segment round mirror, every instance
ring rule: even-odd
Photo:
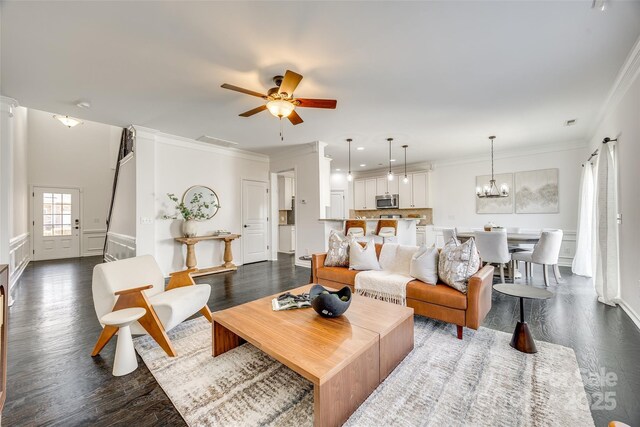
[[[199,185],[195,185],[186,190],[183,196],[182,201],[186,207],[194,213],[194,219],[200,221],[211,219],[217,212],[220,206],[218,196],[213,190],[208,187]]]

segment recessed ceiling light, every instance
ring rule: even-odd
[[[565,122],[565,126],[572,126],[576,124],[577,120],[578,119],[571,119],[566,121]]]
[[[390,159],[391,162],[395,162],[397,160],[395,159]]]
[[[365,164],[360,164],[360,167],[364,167],[367,165]]]
[[[70,128],[83,123],[80,119],[78,119],[71,117],[67,115],[53,115],[53,118],[58,120],[64,125]]]
[[[356,148],[358,151],[362,151],[366,148],[361,146]]]
[[[91,108],[91,105],[89,101],[80,101],[75,105],[80,108],[87,109]]]
[[[335,171],[340,172],[341,170],[342,169],[339,168],[335,169]]]

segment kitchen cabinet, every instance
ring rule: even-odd
[[[365,209],[370,210],[376,210],[377,181],[374,177],[373,179],[365,179]]]
[[[429,172],[416,172],[407,175],[408,181],[407,183],[402,182],[405,175],[396,175],[392,181],[388,180],[387,176],[355,180],[353,189],[354,195],[354,209],[359,210],[376,210],[375,195],[383,195],[387,193],[399,195],[399,209],[420,209],[429,207]]]
[[[278,251],[283,252],[290,253],[295,252],[295,225],[279,225],[279,242]]]
[[[354,180],[354,209],[359,210],[366,209],[366,193],[365,180]]]
[[[377,178],[376,179],[376,195],[381,196],[379,195],[384,195],[388,193],[388,181],[386,177],[379,177]]]
[[[294,181],[293,178],[280,176],[278,178],[278,200],[279,210],[292,210],[292,202]]]
[[[354,209],[359,210],[374,210],[376,205],[375,200],[377,194],[376,179],[374,178],[368,179],[356,180],[354,183]]]
[[[429,177],[427,172],[421,172],[412,174],[412,178],[413,208],[429,208],[428,189],[428,181]]]
[[[429,177],[428,172],[419,172],[406,175],[408,180],[407,184],[403,182],[399,184],[399,205],[401,209],[414,209],[429,208]]]

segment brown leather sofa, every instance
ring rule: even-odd
[[[470,278],[468,284],[468,291],[466,295],[442,283],[432,285],[416,280],[409,282],[406,290],[407,306],[414,308],[415,314],[451,323],[457,325],[457,337],[462,340],[464,326],[477,330],[491,307],[491,297],[494,266],[486,265]],[[313,282],[329,287],[338,288],[348,285],[354,290],[355,277],[358,272],[344,267],[324,267],[326,253],[312,255],[312,278]],[[382,245],[376,243],[376,252],[379,258]]]

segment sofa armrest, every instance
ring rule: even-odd
[[[323,266],[326,258],[327,253],[321,253],[317,254],[313,254],[311,262],[312,276],[312,283],[318,283],[317,272],[318,269]]]
[[[486,265],[470,278],[468,283],[466,321],[466,326],[477,330],[480,325],[491,308],[494,267],[490,265]]]
[[[114,295],[118,296],[131,294],[140,292],[153,288],[153,285],[145,285],[139,287],[121,290],[114,293]]]

